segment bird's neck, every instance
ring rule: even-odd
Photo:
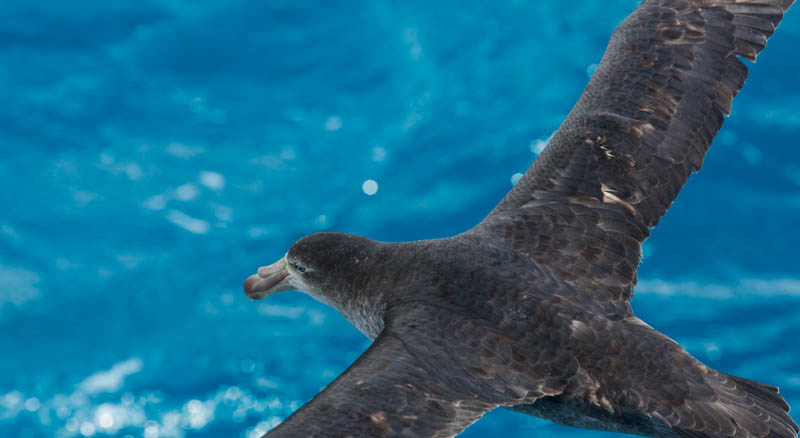
[[[380,299],[373,300],[367,299],[352,302],[347,305],[337,309],[354,327],[371,340],[374,340],[384,330],[384,320],[383,316],[385,308],[385,303]]]
[[[315,298],[335,308],[362,333],[373,341],[384,330],[384,318],[387,309],[396,304],[401,303],[423,287],[431,264],[429,259],[436,248],[436,241],[420,241],[416,242],[387,243],[380,242],[358,270],[358,274],[354,275],[339,292]]]

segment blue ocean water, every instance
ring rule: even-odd
[[[512,175],[524,171],[576,100],[614,27],[634,8],[636,1],[480,1],[148,0],[138,1],[0,2],[0,152],[0,437],[256,437],[279,422],[344,370],[368,346],[367,340],[333,310],[298,293],[286,293],[251,303],[241,291],[242,281],[258,267],[278,259],[299,236],[322,230],[352,232],[383,240],[412,240],[453,235],[479,222],[511,186]],[[633,307],[642,318],[675,339],[712,368],[780,386],[788,402],[800,409],[800,263],[798,259],[800,208],[800,90],[795,73],[800,66],[800,10],[791,10],[757,64],[698,175],[694,176],[646,245]],[[559,426],[499,409],[469,428],[464,437],[509,436],[601,437],[611,435]]]

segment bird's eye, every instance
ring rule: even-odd
[[[292,266],[294,269],[302,273],[306,272],[306,267],[298,264],[297,263],[293,263]]]

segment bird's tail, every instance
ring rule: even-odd
[[[708,369],[705,381],[714,391],[716,395],[712,400],[688,402],[685,406],[691,412],[679,412],[675,414],[683,416],[687,415],[696,421],[690,422],[680,421],[672,429],[680,437],[700,438],[723,437],[744,437],[796,438],[800,429],[788,414],[789,406],[780,394],[777,387]]]

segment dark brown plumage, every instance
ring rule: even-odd
[[[468,232],[446,239],[401,243],[384,243],[346,234],[324,233],[307,236],[296,243],[283,259],[247,279],[244,290],[254,299],[294,287],[334,307],[375,342],[348,370],[267,436],[272,437],[452,437],[493,408],[505,407],[573,426],[660,437],[797,437],[798,431],[777,388],[708,369],[676,343],[633,316],[630,306],[642,244],[690,176],[701,167],[704,156],[748,73],[739,56],[754,61],[793,0],[646,0],[614,31],[608,49],[580,100],[530,169],[484,221]]]

